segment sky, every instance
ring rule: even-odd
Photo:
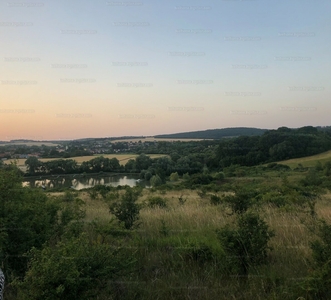
[[[309,125],[316,126],[330,126],[331,106],[330,80],[331,76],[331,0],[260,0],[150,1],[55,0],[30,2],[2,1],[0,3],[0,140],[26,139],[41,140],[61,140],[96,137],[143,136],[230,127],[253,127],[272,129],[284,126],[295,128]]]

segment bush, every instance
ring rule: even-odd
[[[212,205],[217,205],[221,203],[221,198],[219,196],[215,195],[211,195],[210,197],[210,201]]]
[[[206,185],[210,183],[213,179],[212,176],[206,174],[202,174],[198,173],[200,174],[195,174],[191,176],[190,180],[190,184],[192,185],[196,185],[198,184],[202,185]]]
[[[200,243],[191,243],[188,248],[189,249],[186,254],[189,259],[201,264],[203,264],[213,260],[214,258],[214,254],[210,246],[206,245],[206,244],[202,242]]]
[[[7,169],[0,169],[0,260],[3,268],[6,272],[11,273],[15,276],[23,276],[26,270],[28,257],[25,254],[33,247],[40,249],[44,243],[48,241],[56,232],[56,229],[59,224],[59,213],[61,209],[61,203],[52,199],[48,199],[44,192],[40,190],[22,187],[22,179],[15,168],[11,167]]]
[[[103,297],[107,292],[107,297],[116,293],[114,281],[118,280],[119,276],[129,270],[134,261],[129,255],[123,256],[122,251],[113,247],[112,245],[98,244],[91,244],[84,234],[76,238],[72,238],[59,243],[54,247],[46,247],[42,250],[32,249],[30,253],[32,257],[30,263],[30,267],[24,278],[23,282],[16,284],[18,288],[19,299],[61,299],[65,300],[78,299],[94,299],[101,296],[99,291],[103,289]]]
[[[190,177],[189,173],[185,173],[184,175],[183,173],[183,179],[185,180],[189,180],[190,178]]]
[[[166,200],[158,196],[153,196],[155,197],[151,197],[147,199],[148,206],[152,208],[158,207],[161,208],[166,208],[167,206]]]
[[[231,195],[224,197],[224,201],[229,205],[232,210],[233,213],[241,214],[247,211],[254,203],[254,201],[258,195],[258,192],[254,190],[240,189],[236,191],[235,195]]]
[[[172,181],[178,181],[179,177],[178,173],[176,171],[175,173],[171,173],[169,178],[171,182]]]
[[[217,180],[224,180],[225,179],[225,175],[224,172],[219,172],[213,177]]]
[[[125,193],[121,198],[120,202],[115,202],[110,204],[109,208],[111,213],[115,215],[115,216],[119,221],[119,222],[123,224],[126,229],[131,229],[135,225],[134,224],[139,218],[140,206],[136,202],[138,198],[138,194],[134,192],[131,188],[128,188]]]
[[[325,163],[323,168],[324,172],[325,177],[326,176],[330,176],[331,174],[331,161],[329,161]]]
[[[276,193],[269,193],[265,196],[264,200],[269,203],[277,207],[283,207],[289,204],[290,204],[288,197],[288,196],[283,195]]]
[[[150,180],[151,185],[154,187],[160,186],[162,183],[162,181],[159,175],[153,175]]]
[[[313,169],[309,169],[308,173],[305,177],[305,178],[300,181],[303,186],[319,186],[321,185],[323,181],[321,177],[316,170],[317,169],[311,168]]]
[[[268,243],[270,239],[274,234],[269,228],[268,226],[259,216],[252,213],[247,213],[239,216],[236,228],[233,229],[228,225],[217,231],[218,237],[226,252],[230,270],[236,272],[240,275],[248,275],[249,268],[252,266],[257,266],[266,262],[268,248]]]
[[[314,262],[313,266],[314,270],[311,276],[305,280],[301,287],[304,289],[306,295],[310,295],[308,299],[329,299],[330,295],[331,283],[331,263],[330,259],[331,255],[331,225],[329,225],[323,220],[319,222],[317,234],[320,240],[316,240],[311,243],[310,247],[312,251],[313,255]]]
[[[97,199],[98,195],[98,192],[93,188],[91,189],[90,189],[87,191],[91,199],[93,200]]]
[[[184,199],[182,194],[178,199],[180,205],[184,205],[187,200],[188,199]]]
[[[164,236],[168,236],[170,232],[170,230],[167,226],[164,220],[162,218],[161,223],[161,230],[160,228],[159,233],[163,235]]]

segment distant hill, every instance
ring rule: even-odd
[[[187,132],[171,134],[156,135],[155,138],[163,138],[192,139],[219,139],[228,137],[249,136],[259,136],[268,130],[266,129],[253,128],[243,127],[237,127],[233,128],[213,129],[208,130],[200,131]]]

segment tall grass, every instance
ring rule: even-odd
[[[315,222],[308,213],[298,209],[278,208],[267,203],[262,204],[257,208],[260,215],[274,231],[275,235],[270,242],[272,249],[269,254],[267,264],[252,268],[245,279],[227,270],[225,253],[217,237],[216,230],[221,228],[227,224],[234,224],[236,218],[224,204],[212,205],[208,196],[202,197],[194,190],[169,191],[164,194],[157,191],[152,195],[162,197],[168,205],[164,208],[156,207],[152,208],[144,204],[151,195],[150,191],[144,190],[138,201],[142,206],[140,213],[139,228],[130,232],[125,240],[125,246],[131,249],[134,256],[137,260],[136,270],[124,284],[125,288],[131,290],[139,299],[265,299],[294,299],[305,296],[303,292],[299,287],[301,281],[310,274],[312,257],[309,245],[316,237],[311,229]],[[85,201],[86,215],[86,221],[97,219],[105,223],[114,218],[109,212],[108,205],[101,196],[91,200],[87,192],[81,192],[79,196]],[[319,199],[315,207],[317,215],[331,222],[330,192]],[[268,177],[260,186],[265,189],[268,185],[276,186],[282,184],[280,179],[274,180]],[[181,205],[179,200],[181,196],[188,201]],[[222,198],[225,192],[215,193]]]

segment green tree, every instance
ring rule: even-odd
[[[150,180],[151,185],[154,187],[158,186],[162,184],[162,180],[159,175],[153,175]]]
[[[1,242],[0,253],[0,261],[2,261],[6,270],[10,270],[15,275],[22,276],[26,270],[28,258],[25,254],[33,247],[39,248],[54,235],[58,220],[58,216],[60,209],[60,205],[56,202],[48,198],[43,192],[39,190],[22,187],[22,180],[17,169],[14,166],[8,170],[0,169],[0,238]]]
[[[146,170],[151,166],[152,162],[151,158],[148,156],[144,154],[140,154],[137,158],[136,156],[135,163],[136,169],[140,171],[142,170]]]
[[[144,175],[144,179],[147,181],[149,181],[152,177],[153,176],[151,172],[150,171],[146,171],[146,173]]]
[[[35,156],[31,156],[25,161],[25,165],[27,166],[27,171],[32,175],[33,175],[38,171],[42,164],[41,163],[38,159],[39,158],[33,157]]]

